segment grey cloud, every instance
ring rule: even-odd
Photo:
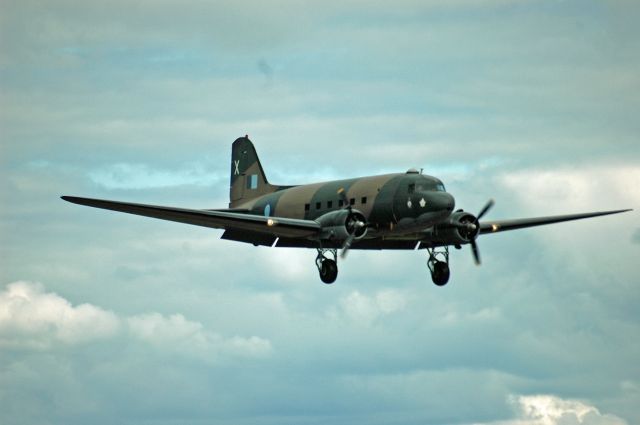
[[[214,186],[227,179],[210,170],[220,167],[218,163],[215,168],[209,164],[205,165],[193,164],[186,166],[181,170],[157,170],[144,164],[136,164],[119,163],[91,171],[89,177],[95,183],[109,189],[145,189],[189,185],[201,185]]]
[[[385,166],[407,167],[401,153],[410,145],[420,145],[418,160],[475,160],[478,156],[497,155],[509,161],[526,159],[556,163],[568,158],[592,156],[611,157],[621,148],[635,158],[635,122],[629,111],[637,110],[637,97],[632,96],[638,77],[637,60],[593,55],[591,39],[565,36],[569,16],[551,17],[521,9],[507,20],[501,15],[486,18],[500,25],[491,25],[480,19],[461,26],[456,19],[440,19],[430,11],[447,6],[438,1],[423,6],[407,1],[409,6],[430,12],[419,17],[435,25],[426,25],[402,13],[394,14],[376,30],[362,30],[362,22],[378,22],[358,17],[359,7],[316,6],[302,9],[298,6],[285,13],[226,4],[145,4],[120,17],[126,7],[95,5],[45,7],[19,3],[7,8],[21,10],[11,23],[31,14],[57,23],[42,26],[41,31],[68,29],[84,36],[72,36],[90,46],[105,44],[122,52],[111,58],[75,64],[74,72],[55,72],[48,57],[31,67],[46,70],[47,79],[10,65],[8,73],[32,89],[26,92],[7,84],[3,99],[5,137],[10,140],[28,137],[31,143],[12,146],[14,156],[28,158],[37,153],[68,161],[53,146],[61,143],[80,152],[79,162],[120,155],[126,162],[140,162],[142,156],[166,161],[168,148],[172,158],[188,161],[203,151],[225,151],[231,138],[246,133],[276,149],[274,154],[293,164],[300,162],[287,151],[292,139],[302,137],[313,155],[321,157],[325,148],[347,139],[348,158],[365,152],[365,159],[385,160]],[[156,57],[164,49],[147,40],[141,43],[151,52],[119,47],[117,35],[99,36],[101,26],[115,32],[119,24],[134,29],[132,37],[147,33],[159,40],[173,40],[172,31],[202,35],[212,30],[221,44],[229,43],[230,49],[221,49],[217,44],[179,44],[165,47],[172,52],[194,52],[195,64],[187,58],[184,68],[133,66],[130,61],[146,54]],[[270,46],[268,69],[280,69],[278,83],[265,91],[262,77],[255,75],[255,59],[265,53],[259,48],[246,59],[233,45],[234,40],[262,36],[262,25],[292,32],[297,24],[321,32],[321,36],[307,35],[302,38],[315,47],[310,54],[306,42],[286,43],[275,48],[268,36],[264,42]],[[253,15],[252,10],[261,10],[266,17],[253,31],[222,31],[210,19],[239,15],[239,23],[245,14]],[[70,48],[55,37],[41,36],[43,41],[63,50],[64,55],[79,55],[83,48]],[[325,18],[340,12],[354,15],[337,25],[325,25]],[[580,68],[564,58],[567,51],[580,52],[574,60],[588,64]],[[607,31],[617,47],[622,37],[613,24]],[[372,16],[384,15],[386,8],[380,4],[369,6]],[[510,58],[499,66],[485,58],[489,55]],[[490,6],[504,11],[512,2],[493,2]],[[348,48],[331,49],[342,40],[349,40]],[[190,21],[206,19],[206,31]],[[538,56],[549,51],[554,53],[541,63]],[[4,52],[25,51],[8,45]],[[176,25],[163,25],[163,19],[171,19]],[[340,68],[320,67],[319,61]],[[598,52],[618,51],[604,46]],[[287,33],[282,40],[298,38]],[[292,62],[290,58],[303,56],[303,60]],[[148,30],[157,24],[163,31]],[[201,69],[216,69],[203,75]],[[517,36],[523,43],[511,42]],[[470,73],[468,62],[475,63]],[[423,54],[405,54],[407,50]],[[614,139],[617,149],[610,149]]]

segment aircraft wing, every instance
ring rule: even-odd
[[[268,217],[223,210],[200,210],[151,205],[96,199],[67,196],[61,196],[63,200],[77,204],[166,220],[212,228],[251,231],[283,237],[303,238],[318,235],[320,226],[316,221],[275,217]]]
[[[549,224],[582,219],[631,211],[630,209],[626,209],[622,210],[618,210],[567,215],[553,216],[507,220],[487,221],[480,223],[480,234],[496,233],[499,232]]]

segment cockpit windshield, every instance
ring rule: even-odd
[[[442,182],[438,181],[437,182],[431,181],[425,181],[415,184],[409,184],[409,193],[413,193],[414,191],[421,192],[433,191],[446,192],[445,188]]]

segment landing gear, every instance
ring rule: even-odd
[[[318,269],[320,276],[321,280],[326,284],[332,284],[336,280],[338,272],[337,263],[337,249],[326,249],[318,248],[318,254],[316,258],[316,265]],[[325,256],[326,252],[333,256],[333,259],[329,258]]]
[[[427,248],[429,254],[429,258],[427,263],[430,271],[433,283],[439,286],[445,286],[449,280],[450,275],[450,271],[448,263],[449,261],[449,256],[448,247],[444,246],[439,252],[436,248]]]

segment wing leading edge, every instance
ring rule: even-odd
[[[142,204],[69,196],[61,196],[63,200],[76,204],[132,214],[183,223],[212,228],[224,229],[245,230],[273,235],[280,237],[300,238],[313,237],[319,233],[320,226],[316,221],[274,217],[268,217],[223,210],[201,210]]]
[[[631,209],[625,209],[621,210],[617,210],[577,214],[553,216],[505,220],[489,221],[480,223],[480,234],[487,234],[530,227],[575,220],[590,218],[600,216],[615,214],[631,211]]]

